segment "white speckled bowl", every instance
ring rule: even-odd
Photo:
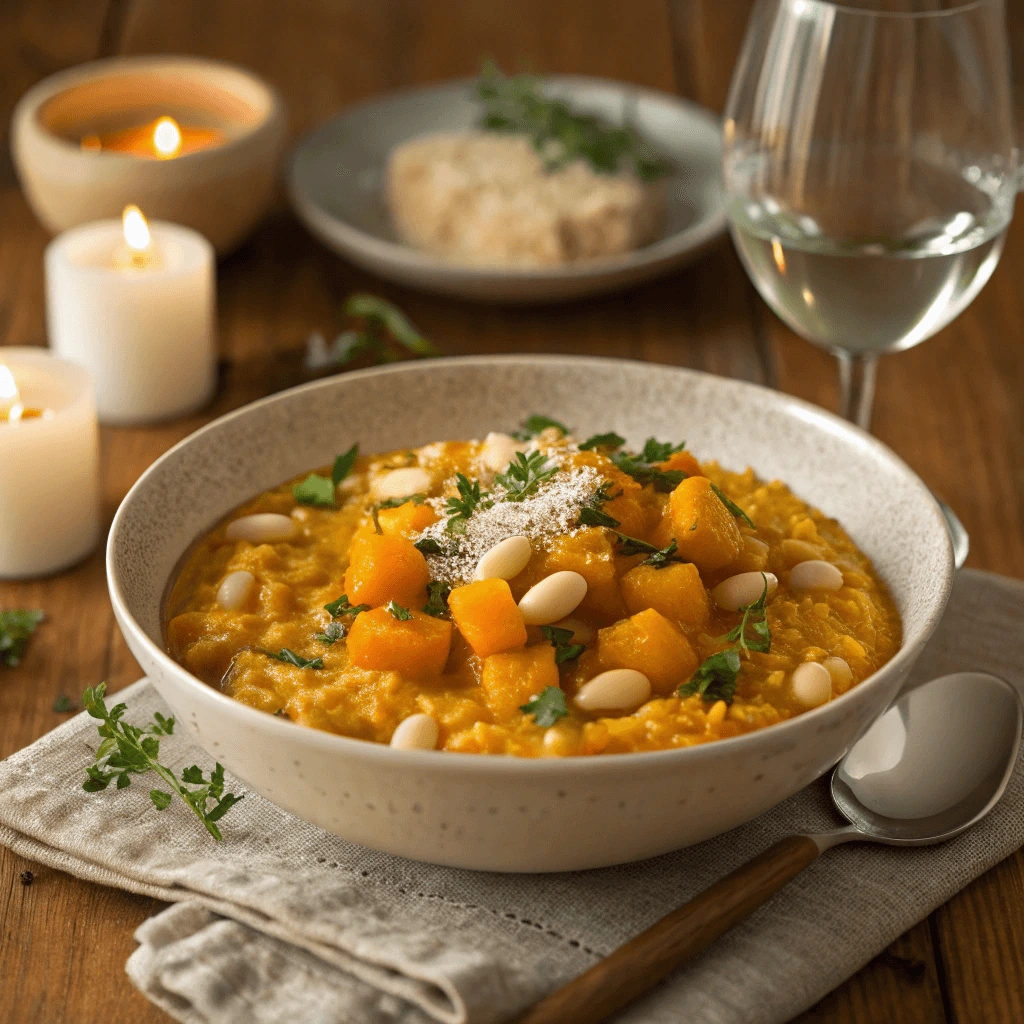
[[[890,703],[942,614],[953,574],[951,548],[941,512],[926,487],[891,451],[867,435],[813,406],[759,387],[686,370],[617,360],[514,356],[427,361],[345,374],[254,403],[198,431],[158,460],[135,484],[116,515],[109,538],[107,564],[112,605],[130,648],[171,708],[205,750],[256,791],[289,811],[346,839],[398,855],[454,866],[503,871],[550,871],[590,868],[641,859],[706,839],[749,820],[817,778],[844,754],[855,737]],[[542,760],[399,750],[300,727],[236,702],[196,679],[163,652],[162,603],[171,575],[189,545],[240,502],[309,468],[325,464],[357,439],[366,452],[509,429],[537,410],[570,423],[581,435],[614,429],[636,444],[651,435],[686,440],[697,454],[788,481],[796,493],[840,520],[887,580],[904,621],[904,643],[896,657],[874,676],[827,705],[766,730],[693,748],[637,754]]]

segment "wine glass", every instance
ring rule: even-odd
[[[869,430],[878,355],[918,345],[950,322],[974,299],[997,265],[1013,209],[1017,186],[1008,49],[1002,0],[760,0],[753,12],[731,86],[724,122],[724,170],[733,240],[750,278],[773,311],[799,335],[839,357],[842,416]]]

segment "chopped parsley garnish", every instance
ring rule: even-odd
[[[542,627],[542,633],[555,649],[555,660],[557,665],[578,657],[585,649],[585,645],[572,643],[574,632],[570,629],[547,625]]]
[[[597,174],[614,174],[620,171],[631,172],[644,181],[652,181],[672,173],[672,163],[661,154],[630,125],[611,125],[597,115],[574,111],[567,102],[545,96],[539,81],[530,74],[506,76],[495,63],[488,61],[483,66],[476,93],[485,106],[480,126],[489,131],[527,135],[541,158],[546,171],[555,171],[578,159],[585,160]]]
[[[292,490],[294,499],[300,504],[321,507],[336,508],[335,491],[335,485],[332,480],[314,473],[301,482],[294,485]]]
[[[358,443],[356,443],[346,452],[336,457],[332,468],[331,479],[335,486],[336,486],[348,476],[352,469],[358,456]]]
[[[578,445],[581,450],[607,449],[610,450],[620,448],[626,443],[626,439],[614,432],[593,435]]]
[[[674,538],[668,546],[655,552],[648,557],[642,564],[650,565],[657,569],[663,568],[668,565],[673,561],[681,560],[677,554],[677,544]]]
[[[414,542],[414,547],[425,555],[444,555],[445,551],[434,538],[424,537]]]
[[[546,416],[538,414],[533,414],[526,419],[519,430],[512,433],[512,437],[521,441],[527,441],[538,435],[548,428],[556,428],[564,436],[569,433],[569,429],[563,424],[558,421]]]
[[[615,529],[620,525],[620,521],[604,511],[601,507],[603,503],[612,500],[613,496],[610,492],[611,483],[606,480],[588,502],[581,509],[578,524],[582,526],[591,526]]]
[[[660,442],[652,437],[647,439],[641,454],[643,461],[650,463],[662,462],[668,460],[671,455],[683,450],[685,446],[685,441],[674,445],[670,442]]]
[[[459,497],[449,497],[446,502],[445,511],[448,516],[445,530],[450,533],[464,533],[468,520],[477,509],[486,509],[494,506],[489,492],[482,492],[479,480],[470,481],[463,473],[456,472],[456,484]]]
[[[357,615],[362,612],[370,610],[370,606],[366,604],[352,606],[349,601],[347,595],[343,594],[338,599],[323,606],[333,618],[339,618],[348,615]]]
[[[18,665],[25,652],[30,638],[44,617],[44,612],[39,610],[13,609],[0,612],[0,665],[11,667]]]
[[[385,610],[395,619],[401,621],[407,621],[412,619],[412,614],[410,610],[400,605],[392,599],[385,606]]]
[[[152,723],[140,728],[122,721],[127,706],[122,702],[108,711],[104,700],[106,685],[102,683],[94,689],[85,689],[82,702],[90,716],[100,721],[98,731],[102,741],[97,749],[94,763],[87,768],[83,788],[89,792],[103,791],[114,779],[118,790],[131,785],[131,776],[155,772],[171,790],[152,789],[148,795],[157,810],[165,810],[171,803],[173,794],[177,794],[200,820],[213,838],[220,842],[222,835],[216,823],[242,798],[230,793],[224,793],[224,769],[218,761],[208,780],[196,764],[183,770],[180,783],[171,770],[159,763],[159,737],[173,734],[175,719],[156,712]]]
[[[727,508],[731,514],[743,520],[750,528],[755,528],[755,524],[747,513],[739,506],[734,502],[730,500],[718,486],[712,483],[711,487],[713,491]]]
[[[609,456],[616,466],[642,484],[651,484],[657,491],[666,492],[674,490],[688,475],[682,470],[663,470],[658,465],[685,447],[685,441],[675,446],[670,442],[660,442],[651,436],[646,442],[640,454],[616,452]]]
[[[332,646],[335,643],[345,638],[347,634],[347,625],[338,621],[333,620],[325,626],[323,631],[315,634],[315,639],[328,646]]]
[[[536,725],[546,728],[552,726],[561,718],[569,716],[564,693],[559,687],[549,686],[527,703],[519,707],[525,715],[533,715]]]
[[[521,452],[517,453],[514,460],[510,463],[505,473],[496,475],[495,482],[505,489],[504,501],[519,502],[536,492],[541,484],[551,479],[559,470],[558,465],[549,465],[546,456],[537,450],[527,455]]]
[[[279,661],[286,663],[299,668],[308,668],[316,670],[323,668],[323,662],[322,657],[318,657],[311,659],[305,659],[290,649],[288,648],[282,648],[279,652],[263,651],[267,656]]]
[[[436,617],[444,617],[448,611],[447,600],[452,588],[447,582],[434,580],[429,582],[427,586],[428,598],[427,604],[423,606],[422,611],[429,615]]]
[[[763,592],[756,602],[742,607],[738,609],[743,613],[741,622],[721,639],[735,643],[746,652],[754,651],[762,653],[770,652],[771,645],[771,637],[767,620],[766,603],[768,591],[767,575],[761,573],[764,583]]]
[[[677,692],[680,696],[685,697],[696,694],[709,701],[723,700],[730,705],[734,697],[740,666],[740,656],[737,648],[729,648],[706,659],[688,682],[680,685]]]
[[[640,539],[616,532],[616,536],[619,542],[619,554],[625,556],[630,556],[638,554],[654,555],[659,553],[659,549],[654,545]]]

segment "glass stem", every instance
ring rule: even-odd
[[[866,431],[870,432],[878,355],[873,353],[866,354],[843,352],[838,352],[837,356],[839,364],[840,380],[840,415]]]

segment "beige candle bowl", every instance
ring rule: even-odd
[[[88,221],[120,216],[125,204],[138,204],[148,217],[184,224],[204,234],[221,255],[239,246],[271,202],[285,137],[286,115],[281,95],[251,72],[220,62],[185,56],[121,57],[87,63],[55,74],[30,89],[15,107],[11,128],[13,158],[26,198],[43,225],[54,234]],[[180,125],[222,132],[224,142],[167,159],[151,159],[127,153],[82,149],[82,139],[139,125],[162,116],[173,117]]]

